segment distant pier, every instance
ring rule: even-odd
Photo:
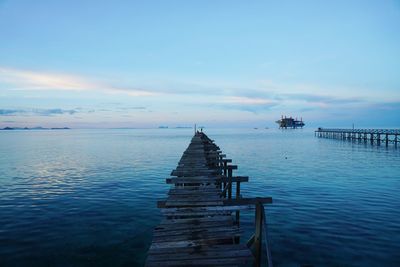
[[[147,255],[146,266],[244,266],[252,265],[273,267],[268,242],[264,204],[272,203],[272,197],[254,198],[243,198],[240,189],[241,183],[248,182],[248,176],[233,176],[232,171],[237,169],[237,165],[231,165],[232,160],[226,158],[217,145],[202,132],[196,132],[188,147],[182,156],[176,169],[172,171],[171,178],[166,179],[166,184],[172,184],[166,200],[158,201],[157,205],[165,217],[154,230],[152,243]],[[240,223],[240,210],[255,209],[255,233],[246,243],[240,243],[241,234]]]
[[[383,144],[388,147],[390,143],[397,147],[400,141],[398,137],[400,134],[400,129],[336,129],[322,128],[318,128],[315,132],[315,136],[325,138],[330,138],[346,140],[351,141],[355,141],[379,145]]]

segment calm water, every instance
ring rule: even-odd
[[[146,251],[151,241],[152,229],[162,217],[156,207],[156,200],[165,197],[169,187],[165,184],[164,179],[176,165],[182,153],[189,143],[192,134],[191,130],[156,129],[152,130],[88,130],[0,132],[0,266],[143,266]],[[341,141],[315,138],[310,130],[283,131],[273,130],[222,130],[210,129],[206,132],[239,167],[237,174],[250,176],[250,182],[242,186],[243,196],[273,196],[274,204],[267,207],[270,240],[275,266],[298,266],[302,264],[312,264],[316,266],[400,266],[400,149],[380,147]],[[253,230],[253,212],[246,212],[242,218],[242,224],[248,236]]]

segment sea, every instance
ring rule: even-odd
[[[165,181],[177,164],[193,135],[193,129],[71,129],[67,130],[26,130],[0,131],[0,266],[115,266],[143,266],[152,238],[152,230],[162,218],[155,201],[165,199],[169,186]],[[243,197],[273,197],[273,203],[265,206],[269,240],[274,266],[400,266],[400,148],[379,146],[355,142],[314,137],[313,129],[282,130],[274,129],[223,129],[211,128],[204,131],[238,167],[233,175],[249,176],[249,182],[241,184]],[[241,226],[244,230],[243,243],[254,231],[254,211],[241,212]]]

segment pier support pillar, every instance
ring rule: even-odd
[[[228,168],[227,167],[227,161],[224,161],[224,165],[223,170],[224,170],[223,172],[225,177],[227,177]],[[225,188],[227,183],[225,181],[223,184],[223,188]],[[224,198],[226,198],[226,190],[223,195]]]
[[[262,245],[262,232],[263,218],[261,209],[263,208],[262,204],[257,202],[256,206],[255,217],[255,232],[254,239],[255,259],[255,266],[260,267],[261,267],[261,263]]]
[[[236,185],[236,199],[237,199],[241,198],[240,193],[240,182],[237,182]],[[236,223],[239,227],[240,223],[240,211],[236,211]]]
[[[228,190],[228,199],[231,199],[232,197],[232,170],[230,167],[228,170],[228,185],[229,183]]]

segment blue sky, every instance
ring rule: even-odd
[[[252,127],[275,126],[273,122],[282,115],[302,117],[310,127],[351,126],[352,122],[358,127],[400,127],[400,1],[167,1],[5,1],[0,0],[0,126],[67,126],[76,128],[105,127],[150,127],[200,124],[212,127]]]

